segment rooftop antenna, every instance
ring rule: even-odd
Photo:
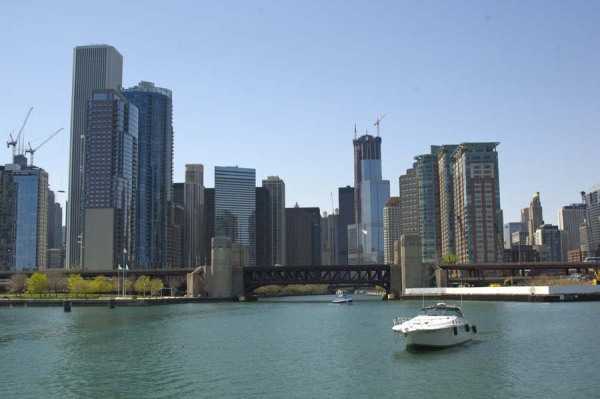
[[[380,122],[385,116],[385,114],[381,115],[383,116],[377,118],[376,123],[375,121],[374,126],[376,126],[377,132],[377,137],[379,137],[379,130]]]
[[[357,140],[357,131],[356,124],[354,124],[354,132],[355,138],[353,139]]]

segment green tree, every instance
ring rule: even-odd
[[[106,277],[102,275],[98,275],[93,280],[89,282],[89,287],[88,291],[91,293],[95,293],[100,294],[112,292],[113,286],[110,280]]]
[[[14,274],[10,279],[10,292],[17,293],[21,296],[27,285],[27,275],[23,273],[17,273],[19,274]]]
[[[442,264],[456,264],[457,262],[457,256],[453,254],[451,254],[444,256],[442,259]]]
[[[157,296],[161,291],[164,287],[163,281],[159,278],[154,278],[150,280],[150,285],[149,289],[152,296]]]
[[[141,275],[142,276],[138,277],[134,285],[134,289],[139,293],[141,293],[144,297],[146,294],[146,292],[150,290],[150,282],[151,280],[149,276]]]
[[[88,282],[82,276],[78,274],[70,274],[68,280],[68,293],[75,294],[76,298],[82,292],[86,298],[89,291],[89,286]]]
[[[32,294],[39,294],[41,299],[42,294],[48,293],[49,287],[46,274],[34,272],[29,279],[28,284],[28,291]]]

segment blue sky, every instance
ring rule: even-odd
[[[175,142],[174,181],[183,181],[186,163],[202,163],[205,167],[205,186],[214,188],[214,167],[235,165],[257,169],[257,185],[269,175],[279,175],[286,183],[286,205],[317,206],[330,213],[339,187],[353,184],[353,129],[374,134],[376,117],[386,114],[381,124],[383,176],[391,182],[391,195],[398,195],[398,178],[412,165],[414,156],[428,153],[431,145],[479,141],[499,142],[501,201],[505,222],[519,220],[519,209],[528,206],[533,194],[539,190],[546,223],[557,223],[558,208],[581,200],[579,192],[599,183],[600,107],[600,1],[311,1],[29,1],[5,0],[0,3],[0,88],[0,139],[19,129],[29,107],[35,107],[23,134],[34,148],[59,127],[66,128],[35,153],[35,163],[49,172],[52,190],[67,190],[73,47],[82,44],[111,44],[124,56],[123,86],[130,87],[143,79],[173,90]],[[0,152],[0,163],[10,163],[11,149]],[[58,196],[64,206],[66,194]]]

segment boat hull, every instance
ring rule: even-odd
[[[473,338],[474,333],[472,329],[466,330],[466,325],[432,330],[420,330],[400,333],[403,337],[407,346],[416,347],[427,347],[440,348],[449,347],[462,344],[469,341]]]

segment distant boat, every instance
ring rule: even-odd
[[[393,331],[401,335],[405,340],[407,346],[420,347],[447,347],[464,343],[472,339],[473,335],[477,330],[475,326],[470,324],[461,311],[460,307],[448,305],[444,303],[438,303],[438,305],[423,307],[417,316],[412,318],[398,317],[393,320]]]
[[[341,290],[337,290],[336,293],[334,300],[332,302],[336,304],[352,304],[353,300],[352,297],[345,293]]]

